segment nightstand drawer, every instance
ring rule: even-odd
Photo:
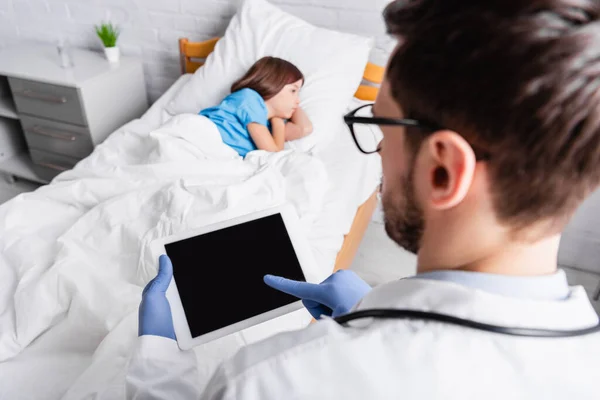
[[[93,143],[92,143],[89,130],[86,128],[43,119],[22,115],[21,120],[22,127],[29,147],[32,148],[66,155],[77,158],[86,158],[93,150]]]
[[[13,96],[18,112],[31,115],[38,116],[85,126],[87,123],[79,95],[78,90],[74,88],[59,86],[9,77],[9,82]]]
[[[40,150],[30,149],[30,155],[34,165],[34,170],[39,177],[45,180],[50,181],[59,174],[74,167],[80,160],[75,158],[57,154],[45,152]]]

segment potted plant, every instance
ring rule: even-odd
[[[109,62],[115,63],[119,61],[120,55],[119,47],[115,46],[120,33],[119,29],[111,23],[104,23],[96,27],[96,32],[98,36],[101,40],[104,46],[104,51],[107,58]]]

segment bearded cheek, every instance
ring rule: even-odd
[[[405,211],[405,200],[400,191],[396,190],[397,191],[387,190],[382,197],[382,203],[386,230],[388,234],[393,240],[397,241],[399,238],[401,227],[403,223]]]
[[[384,180],[382,191],[382,202],[384,213],[389,213],[397,215],[401,214],[406,202],[404,193],[406,189],[403,186],[402,182],[397,181],[395,185],[388,180]]]
[[[407,177],[406,177],[394,183],[393,187],[387,186],[382,196],[382,202],[383,206],[386,231],[392,240],[405,249],[414,253],[418,252],[424,228],[424,224],[423,215],[416,201],[413,182]]]

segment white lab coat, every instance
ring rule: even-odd
[[[219,367],[206,387],[198,386],[194,352],[181,352],[174,341],[153,336],[141,337],[137,351],[131,361],[127,383],[128,397],[134,399],[390,399],[600,399],[600,334],[594,334],[581,337],[553,339],[537,338],[518,338],[433,322],[398,320],[372,320],[356,321],[363,327],[355,329],[342,328],[329,318],[300,331],[284,333],[244,348]],[[420,279],[405,279],[374,288],[356,308],[404,308],[437,312],[496,325],[553,329],[576,329],[589,327],[598,323],[598,318],[582,287],[572,287],[569,299],[562,301],[527,300],[501,296],[449,282]]]

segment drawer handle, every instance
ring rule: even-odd
[[[63,167],[55,164],[49,163],[35,163],[38,165],[44,167],[62,172],[66,171],[70,168]]]
[[[27,129],[28,132],[57,139],[68,141],[74,141],[78,138],[77,137],[72,135],[68,136],[69,135],[63,135],[59,133],[46,130],[38,126],[34,126],[33,128],[29,129]]]
[[[55,96],[42,93],[35,92],[31,90],[15,90],[15,94],[33,99],[49,102],[62,104],[67,103],[67,98],[62,96]]]

